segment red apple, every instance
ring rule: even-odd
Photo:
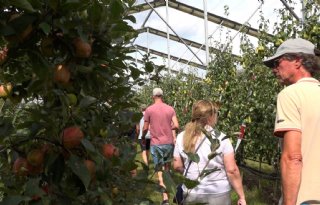
[[[78,37],[73,40],[73,44],[75,49],[75,56],[81,58],[88,58],[91,54],[92,51],[91,44],[82,40],[82,39]]]
[[[118,148],[117,148],[112,144],[104,144],[102,148],[102,152],[105,158],[106,157],[108,159],[113,157],[114,156],[118,157],[119,156],[119,152]]]
[[[17,176],[27,176],[29,173],[31,169],[31,165],[28,162],[26,158],[20,157],[16,159],[13,165],[13,173]]]
[[[67,66],[63,64],[60,64],[56,66],[54,72],[54,81],[58,83],[62,83],[65,84],[69,82],[71,75],[71,74]]]
[[[88,170],[90,174],[91,178],[91,179],[95,179],[96,167],[95,163],[93,161],[89,160],[85,160],[84,163]]]
[[[84,137],[84,134],[80,128],[81,127],[76,126],[72,126],[64,129],[62,133],[62,141],[65,148],[70,149],[74,148],[80,145],[81,141]]]
[[[40,149],[35,149],[33,150],[32,150],[28,153],[27,157],[28,163],[29,163],[33,166],[37,167],[43,165],[44,159],[44,152]]]

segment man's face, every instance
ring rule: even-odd
[[[293,61],[281,56],[274,61],[273,69],[272,70],[274,74],[278,79],[281,84],[285,85],[289,85],[295,83],[295,76],[296,70],[294,66],[295,62],[293,59]]]

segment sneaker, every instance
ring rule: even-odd
[[[168,200],[163,200],[161,204],[162,205],[170,205]]]

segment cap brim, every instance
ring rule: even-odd
[[[274,59],[275,60],[278,58],[282,55],[284,54],[277,54],[273,56],[268,58],[265,60],[263,60],[264,65],[265,65],[270,68],[273,68],[274,63]]]

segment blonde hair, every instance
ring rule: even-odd
[[[208,123],[209,118],[218,113],[219,105],[208,100],[200,100],[193,104],[192,111],[192,117],[190,122],[186,125],[183,139],[183,143],[184,151],[186,152],[190,152],[194,153],[195,151],[195,145],[198,139],[201,135],[201,129],[205,127]],[[216,118],[214,118],[213,127],[216,123]]]

